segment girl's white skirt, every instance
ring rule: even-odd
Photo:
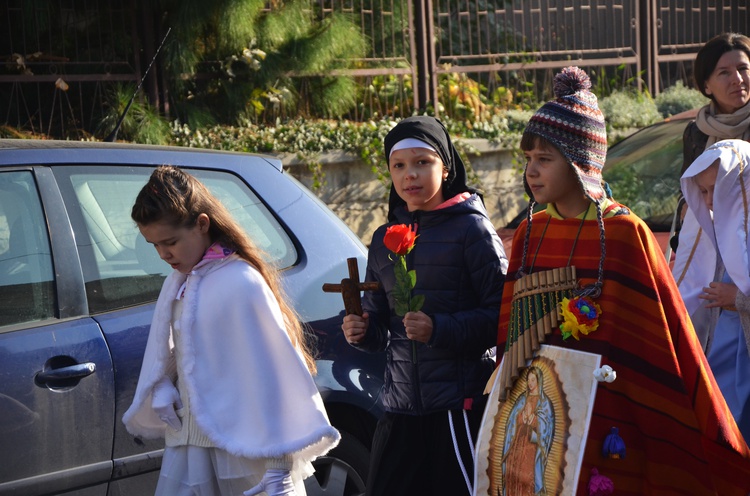
[[[266,469],[265,460],[256,460],[237,457],[217,448],[208,448],[186,445],[165,448],[161,470],[155,496],[242,496],[243,492],[255,486],[261,481]],[[305,496],[304,482],[300,481],[295,484],[296,496]],[[267,495],[264,491],[261,495]]]

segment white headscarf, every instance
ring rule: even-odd
[[[698,297],[702,292],[702,288],[708,285],[713,279],[716,260],[712,244],[700,227],[691,208],[688,208],[681,225],[680,236],[681,244],[675,255],[673,273],[690,316],[701,307],[702,302]],[[695,123],[699,130],[708,136],[705,150],[718,141],[732,139],[750,140],[750,102],[731,114],[719,114],[716,105],[713,101],[699,110]],[[695,258],[699,255],[705,258]]]
[[[391,149],[389,154],[389,158],[395,151],[404,149],[413,148],[422,148],[427,149],[433,152],[437,153],[437,150],[432,146],[428,144],[421,140],[414,138],[406,138],[397,142]]]
[[[750,228],[750,169],[750,143],[742,140],[735,139],[720,141],[712,145],[693,162],[681,177],[681,188],[690,210],[694,212],[696,218],[705,236],[709,239],[714,250],[719,253],[729,275],[742,293],[750,297],[750,262],[748,258],[748,232]],[[713,194],[713,213],[706,206],[695,177],[718,160],[720,162]],[[696,252],[691,256],[702,264],[711,259],[711,254]],[[690,281],[683,281],[682,289],[684,285],[689,285]],[[706,284],[694,280],[694,284]]]

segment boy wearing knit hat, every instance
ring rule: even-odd
[[[530,201],[527,218],[516,231],[503,293],[498,334],[498,354],[504,356],[489,386],[493,387],[478,443],[476,494],[514,494],[641,495],[646,494],[747,495],[750,489],[750,454],[709,369],[668,266],[650,230],[634,213],[611,198],[601,176],[607,148],[605,122],[585,71],[569,66],[555,77],[555,99],[543,105],[530,120],[520,143],[526,159],[524,182]],[[546,357],[556,353],[584,358],[551,366]],[[547,204],[544,211],[533,213],[535,204]],[[581,365],[585,359],[594,364],[587,368]]]

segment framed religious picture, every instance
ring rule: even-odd
[[[542,345],[539,351],[520,371],[519,376],[507,394],[505,401],[501,401],[500,373],[495,376],[479,433],[476,449],[474,496],[506,496],[546,494],[551,495],[575,495],[597,387],[594,371],[600,367],[601,356],[554,346]]]

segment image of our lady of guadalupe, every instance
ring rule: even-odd
[[[499,390],[503,389],[498,379],[493,382],[477,443],[474,496],[509,496],[573,495],[577,485],[596,387],[596,382],[591,372],[599,366],[600,357],[592,354],[543,345],[535,357],[531,358],[520,370],[517,378],[503,400]]]
[[[555,428],[555,414],[551,402],[544,391],[544,375],[539,367],[533,366],[526,369],[525,378],[525,391],[518,397],[513,405],[507,420],[502,460],[503,495],[533,496],[547,493],[544,476]]]

